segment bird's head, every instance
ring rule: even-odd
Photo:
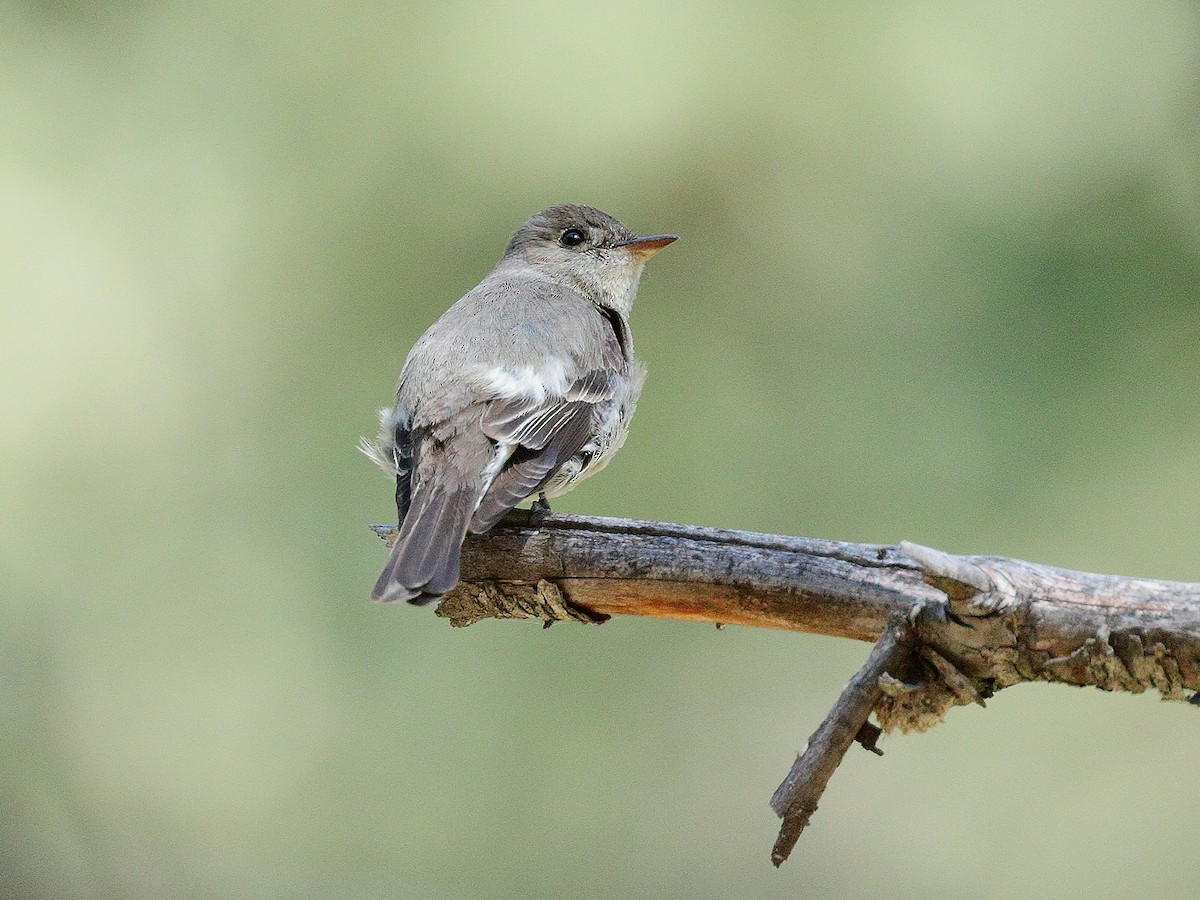
[[[668,234],[639,237],[617,219],[596,208],[578,205],[560,205],[541,211],[530,218],[513,234],[505,253],[505,261],[520,261],[535,267],[544,275],[574,287],[595,303],[627,315],[632,304],[644,263],[661,249],[677,239],[676,235]]]

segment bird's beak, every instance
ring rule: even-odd
[[[615,247],[626,247],[636,256],[643,260],[647,259],[671,243],[678,239],[678,235],[670,234],[663,234],[632,238],[617,242]]]

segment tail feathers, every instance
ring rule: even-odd
[[[468,491],[446,492],[430,491],[416,500],[406,516],[398,538],[372,592],[372,599],[383,602],[405,601],[420,605],[431,602],[458,584],[462,544],[478,495]]]

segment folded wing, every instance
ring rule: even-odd
[[[515,448],[486,491],[471,520],[470,531],[477,533],[487,531],[524,499],[539,492],[550,481],[561,466],[586,446],[594,431],[598,407],[613,400],[616,372],[594,370],[581,377],[571,385],[563,397],[540,401],[528,398],[497,399],[488,403],[482,418],[483,432],[499,444]]]

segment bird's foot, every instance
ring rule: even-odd
[[[530,520],[531,524],[536,524],[543,520],[551,514],[551,507],[544,492],[539,494],[538,498],[534,501],[530,508]]]

